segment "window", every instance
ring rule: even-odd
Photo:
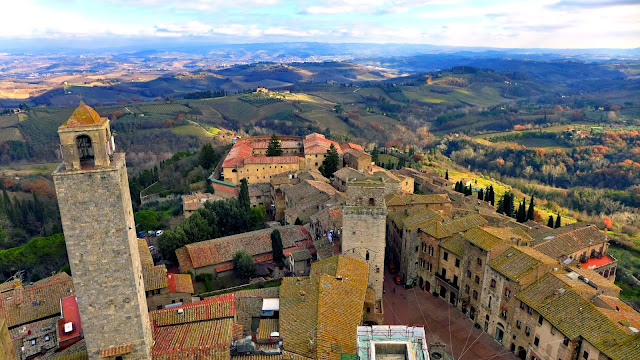
[[[36,339],[32,339],[31,342],[31,346],[35,346],[36,344]]]
[[[494,288],[496,287],[496,281],[497,280],[493,279],[491,281],[491,287]]]
[[[520,304],[520,308],[524,310],[526,307],[525,303],[521,301]]]
[[[585,352],[584,350],[583,355],[582,357],[585,359],[588,359],[589,355],[590,354],[586,351]]]
[[[478,293],[475,289],[473,292],[473,298],[477,300],[478,296]]]
[[[505,296],[508,298],[510,298],[511,294],[511,290],[507,288],[505,290]]]
[[[543,324],[543,319],[542,315],[539,315],[538,324],[541,325]]]
[[[475,283],[478,284],[480,283],[480,279],[478,275],[476,275],[475,278]]]
[[[469,293],[470,289],[469,285],[465,285],[465,292],[468,293]]]
[[[529,327],[525,327],[525,332],[528,337],[531,333],[531,329]]]
[[[539,341],[540,341],[538,337],[535,337],[534,340],[534,345],[537,346],[539,345]]]
[[[516,323],[516,325],[517,329],[521,329],[522,323],[519,319]]]
[[[434,254],[434,250],[433,246],[430,245],[429,248],[428,252],[430,256],[433,256]]]
[[[490,297],[489,295],[488,308],[491,309],[492,299],[491,295]]]
[[[443,259],[446,261],[448,261],[448,252],[445,251],[443,254]]]
[[[569,344],[570,340],[568,337],[565,337],[563,341],[563,345],[566,346],[570,345]]]
[[[472,274],[470,270],[466,270],[468,271],[466,273],[468,278],[471,278]]]
[[[459,268],[460,266],[460,259],[456,258],[455,261],[455,266]]]
[[[368,261],[370,257],[369,251],[367,251],[366,254],[366,261]]]
[[[367,307],[367,313],[370,313],[370,307]]]
[[[506,309],[502,309],[501,314],[501,316],[505,319],[507,319],[507,311]]]
[[[482,260],[479,258],[477,258],[477,263],[480,267],[482,264]]]
[[[446,278],[446,269],[442,269],[442,277],[445,278]]]
[[[415,248],[415,252],[418,252],[419,251],[419,247],[417,245]]]
[[[529,307],[528,306],[527,312],[531,315],[533,314],[533,308]]]
[[[427,246],[425,242],[422,242],[421,244],[422,252],[426,252],[427,250]]]

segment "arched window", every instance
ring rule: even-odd
[[[609,276],[609,270],[607,270],[609,269],[605,270],[604,275],[605,278],[608,278]]]
[[[369,251],[367,251],[366,254],[366,260],[368,261],[370,257]]]
[[[491,281],[491,287],[495,288],[496,286],[496,281],[497,280],[493,279]]]
[[[76,137],[76,143],[78,156],[80,161],[81,165],[90,166],[94,165],[94,150],[92,146],[92,142],[91,138],[87,135],[80,135]]]
[[[375,206],[375,199],[373,198],[369,198],[369,206]]]
[[[610,276],[614,276],[615,274],[616,267],[612,267],[610,270]]]

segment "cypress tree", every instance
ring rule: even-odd
[[[283,245],[280,232],[278,229],[272,231],[271,236],[272,251],[273,255],[273,259],[277,264],[281,266],[284,264],[284,260]]]
[[[250,200],[248,186],[248,181],[244,177],[240,182],[240,189],[238,197],[238,201],[241,208],[247,212],[249,211],[250,207]]]
[[[517,221],[521,223],[526,222],[527,216],[527,214],[525,208],[526,208],[525,201],[522,201],[519,206],[517,214]]]
[[[562,226],[561,220],[561,216],[558,212],[557,218],[556,216],[555,228],[558,228]]]
[[[480,189],[479,193],[478,191],[478,198],[479,200],[483,200],[484,198],[484,193],[483,189]]]
[[[535,215],[534,217],[535,212],[534,203],[534,196],[532,195],[530,200],[529,207],[527,213],[527,220],[532,220],[533,222]]]
[[[282,156],[283,152],[280,141],[276,134],[272,134],[269,144],[267,149],[266,156],[270,157],[277,156]]]
[[[547,226],[551,228],[554,228],[554,220],[552,215],[550,215],[548,219],[548,221]]]

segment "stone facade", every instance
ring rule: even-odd
[[[124,359],[149,359],[153,341],[147,310],[142,273],[129,190],[124,154],[110,154],[102,132],[88,132],[95,124],[72,127],[71,118],[67,125],[63,125],[59,130],[63,147],[64,163],[53,173],[69,260],[71,268],[89,359],[98,359],[102,350],[118,346],[131,344],[131,352],[120,356]],[[93,164],[85,166],[78,157],[79,149],[71,149],[68,139],[74,139],[74,133],[76,137],[88,134],[92,139]],[[109,135],[108,119],[101,118],[104,122]]]
[[[343,210],[342,253],[347,256],[366,261],[369,266],[369,287],[375,291],[375,297],[377,301],[382,301],[385,248],[385,232],[387,211],[384,199],[384,183],[363,181],[350,183],[347,189],[347,200]]]

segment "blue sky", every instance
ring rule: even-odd
[[[176,41],[183,39],[199,39],[220,43],[300,41],[339,42],[408,43],[443,45],[536,48],[629,48],[640,47],[640,0],[505,0],[487,1],[444,0],[326,0],[304,1],[278,0],[60,0],[6,0],[0,2],[0,13],[5,14],[0,22],[0,39],[48,38],[67,39],[93,39],[116,42],[125,38],[154,38]]]

